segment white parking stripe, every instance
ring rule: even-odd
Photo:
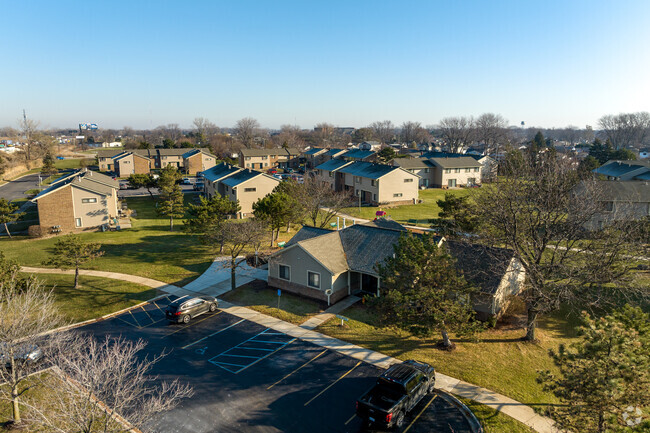
[[[238,324],[244,321],[245,321],[245,319],[241,319],[241,320],[230,325],[225,328],[220,330],[200,339],[193,342],[187,345],[182,347],[182,349],[185,349],[194,345],[195,344],[204,340],[220,333],[228,329],[233,327]]]

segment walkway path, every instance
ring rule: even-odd
[[[220,308],[228,313],[283,333],[377,366],[385,369],[396,362],[400,364],[401,360],[313,331],[318,326],[358,301],[359,297],[351,296],[315,316],[298,326],[244,307],[236,306],[220,299]],[[483,404],[510,416],[540,433],[558,433],[551,420],[536,413],[531,407],[500,394],[440,373],[436,373],[436,387],[442,390]],[[178,295],[209,294],[217,297],[230,290],[230,270],[227,266],[228,258],[217,258],[204,274],[183,288],[148,278],[112,272],[81,270],[80,274],[128,281],[159,289],[171,294]],[[237,287],[255,279],[266,280],[266,271],[243,265],[237,272]],[[21,267],[22,272],[68,274],[73,274],[74,270],[65,271],[56,269]]]

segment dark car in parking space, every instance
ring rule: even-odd
[[[395,428],[399,431],[403,427],[406,414],[410,411],[428,394],[434,391],[435,383],[435,369],[428,364],[411,360],[398,364],[393,365],[378,378],[375,385],[356,401],[356,413],[367,425],[387,429]]]
[[[27,344],[16,346],[11,351],[5,343],[0,344],[0,365],[4,364],[5,367],[8,371],[11,367],[11,352],[13,352],[13,358],[15,363],[34,364],[40,361],[43,357],[42,349],[36,345],[32,344]]]
[[[211,296],[201,296],[199,297],[183,297],[175,300],[167,306],[165,313],[167,319],[173,323],[189,323],[190,320],[204,313],[217,311],[218,303],[217,299]]]

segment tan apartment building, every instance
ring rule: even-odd
[[[358,161],[354,162],[334,159],[316,167],[316,180],[322,183],[328,183],[335,191],[346,191],[360,199],[362,203],[374,205],[385,204],[413,203],[418,200],[419,177],[399,167],[382,164]]]
[[[47,188],[31,200],[37,204],[39,219],[39,227],[41,235],[72,232],[96,228],[108,223],[118,216],[118,197],[119,183],[111,178],[102,174],[87,170],[80,170],[56,180]]]
[[[118,177],[127,177],[133,174],[146,174],[150,173],[150,168],[151,162],[149,158],[133,152],[124,152],[114,157],[113,156],[114,171]]]
[[[202,172],[216,166],[216,157],[213,155],[200,149],[192,149],[192,150],[182,155],[183,163],[183,171],[189,175],[195,175],[199,172]]]
[[[392,165],[398,167],[400,167],[412,174],[419,176],[419,186],[422,188],[426,188],[430,187],[436,167],[432,162],[426,159],[409,157],[407,158],[397,158],[393,160]]]
[[[442,157],[440,158],[432,158],[428,159],[435,167],[432,177],[429,184],[433,187],[440,188],[452,188],[456,187],[477,185],[481,183],[482,174],[481,172],[482,164],[472,157],[456,157],[448,158]]]
[[[235,201],[239,200],[240,210],[237,216],[239,218],[244,218],[252,216],[253,208],[253,204],[267,195],[272,193],[274,188],[281,182],[276,178],[255,170],[245,169],[225,163],[221,163],[204,172],[205,186],[205,194],[208,198],[212,198],[218,195],[226,197],[231,201]]]
[[[301,150],[293,148],[275,148],[271,149],[242,149],[239,154],[239,166],[243,168],[264,171],[273,168],[297,168],[300,164],[300,160]]]
[[[188,154],[194,150],[200,150],[204,155],[209,155],[216,159],[206,148],[187,150],[185,149],[135,149],[126,151],[119,149],[100,149],[97,153],[98,165],[100,171],[116,171],[115,158],[119,158],[123,153],[128,152],[148,158],[150,161],[150,169],[161,169],[169,165],[174,165],[178,170],[183,170],[186,164],[184,160],[184,155]]]

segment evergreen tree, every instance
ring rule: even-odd
[[[74,289],[78,288],[79,274],[79,269],[81,265],[101,256],[104,254],[99,243],[84,242],[80,236],[71,234],[57,240],[54,246],[54,250],[52,256],[42,264],[49,265],[62,269],[74,268],[75,272]]]
[[[550,350],[550,354],[560,373],[556,375],[549,371],[541,372],[538,381],[544,384],[545,389],[553,391],[563,404],[554,407],[551,415],[562,430],[578,433],[600,433],[624,431],[648,431],[650,424],[643,412],[647,408],[650,385],[650,315],[628,305],[606,317],[595,319],[584,313],[584,324],[580,329],[582,339],[568,347],[561,345],[557,351]]]
[[[406,329],[416,334],[427,336],[436,331],[441,333],[443,347],[449,349],[454,348],[448,333],[453,332],[459,335],[473,335],[483,326],[474,320],[475,314],[472,308],[470,296],[473,290],[462,276],[458,275],[453,260],[443,248],[438,247],[436,238],[428,233],[420,237],[411,235],[403,235],[394,247],[394,255],[386,259],[384,263],[377,266],[384,290],[383,294],[376,302],[382,316],[387,323]]]
[[[291,218],[295,216],[295,200],[287,194],[283,192],[276,192],[262,198],[253,204],[253,210],[255,217],[265,222],[271,229],[271,247],[279,234],[280,229],[291,222]]]
[[[185,222],[185,228],[188,232],[204,234],[200,238],[202,243],[210,245],[219,245],[219,252],[222,253],[225,241],[223,228],[229,216],[237,213],[240,209],[238,201],[234,202],[223,196],[216,196],[209,200],[201,196],[199,204],[190,204],[188,210],[189,218]]]
[[[48,151],[43,158],[43,165],[41,169],[41,172],[49,176],[58,173],[58,169],[54,166],[54,159],[49,151]]]
[[[184,197],[180,185],[174,183],[174,184],[162,186],[161,191],[159,202],[158,200],[156,210],[159,215],[169,217],[170,223],[170,231],[173,231],[173,218],[182,218],[185,212],[184,201]]]
[[[13,222],[20,220],[24,215],[24,213],[17,213],[18,206],[13,204],[9,202],[4,198],[0,198],[0,223],[3,224],[6,232],[10,239],[12,237],[7,224]]]
[[[151,189],[156,187],[158,184],[157,180],[153,178],[152,174],[131,174],[128,179],[129,184],[134,188],[146,188],[151,197],[153,198],[153,194]]]

